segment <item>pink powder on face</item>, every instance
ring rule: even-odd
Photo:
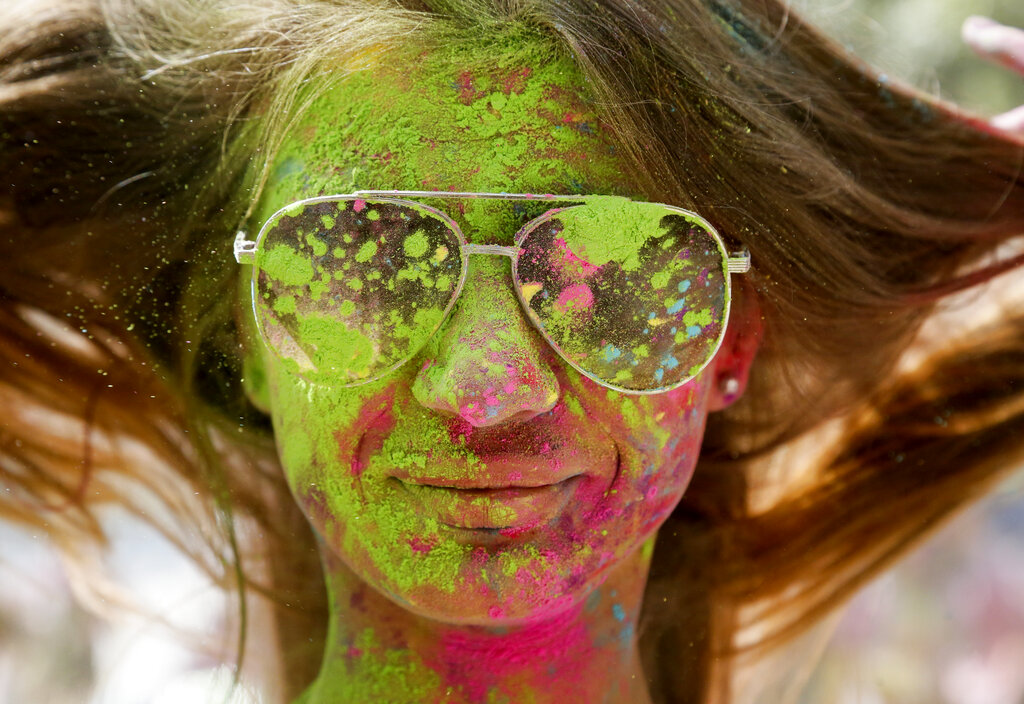
[[[459,75],[455,83],[458,91],[459,101],[465,105],[470,105],[478,98],[482,95],[482,92],[476,90],[474,86],[474,74],[470,71],[462,71]]]
[[[408,541],[410,546],[414,552],[426,554],[430,553],[433,548],[433,544],[430,543],[417,536],[414,536]]]
[[[363,438],[367,435],[382,437],[390,436],[395,424],[395,420],[390,410],[391,399],[394,393],[390,392],[383,397],[384,401],[380,405],[376,413],[365,424],[362,429]],[[359,449],[361,442],[356,447],[356,451],[352,453],[350,463],[350,475],[358,478],[367,466],[361,459]],[[335,436],[339,443],[339,447],[343,446],[344,440],[340,432],[336,432]]]
[[[526,89],[526,80],[532,73],[531,67],[523,67],[523,68],[513,71],[506,75],[502,81],[503,91],[507,96],[512,93],[521,94]]]

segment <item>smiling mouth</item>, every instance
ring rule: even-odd
[[[458,487],[427,484],[396,480],[425,513],[443,525],[453,528],[479,530],[490,530],[511,528],[526,529],[546,523],[560,516],[575,488],[582,479],[582,475],[576,475],[556,483],[538,486]]]

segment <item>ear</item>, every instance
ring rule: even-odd
[[[709,410],[713,412],[725,409],[741,397],[746,390],[750,369],[761,342],[763,327],[760,305],[754,292],[748,286],[737,286],[734,290],[727,331],[721,346],[711,366],[713,376],[709,399]]]
[[[241,276],[238,288],[238,305],[235,313],[242,358],[242,386],[248,400],[258,409],[266,414],[270,415],[270,400],[269,385],[263,355],[263,345],[256,328],[252,307],[249,276]]]

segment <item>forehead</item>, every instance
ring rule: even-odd
[[[481,50],[481,42],[407,46],[382,53],[366,67],[312,87],[314,97],[289,130],[270,167],[269,179],[257,215],[264,219],[282,205],[316,195],[346,193],[360,189],[444,190],[503,192],[602,193],[626,194],[627,183],[608,130],[601,122],[578,67],[542,39],[521,37]]]

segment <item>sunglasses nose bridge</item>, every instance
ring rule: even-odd
[[[497,245],[463,244],[460,248],[463,255],[467,257],[472,254],[480,254],[506,256],[513,259],[517,256],[520,248]]]

